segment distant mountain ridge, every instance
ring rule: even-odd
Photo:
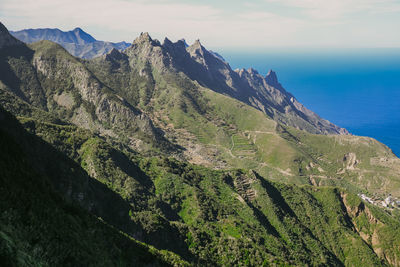
[[[78,27],[70,31],[62,31],[56,28],[54,29],[47,28],[39,29],[26,29],[18,31],[10,31],[11,34],[22,42],[29,43],[37,42],[43,40],[48,40],[59,44],[65,48],[71,54],[78,57],[88,59],[106,54],[114,48],[119,50],[123,50],[131,44],[124,42],[115,43],[97,40],[89,34],[82,30],[82,29]]]
[[[89,34],[85,32],[80,28],[77,27],[71,31],[62,31],[56,28],[52,29],[51,28],[33,29],[27,29],[19,31],[10,31],[10,33],[19,39],[27,43],[37,42],[43,40],[49,40],[58,43],[73,43],[81,45],[92,43],[98,41]]]

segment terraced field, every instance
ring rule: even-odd
[[[248,137],[239,134],[238,134],[231,136],[232,144],[231,150],[234,155],[240,157],[238,158],[245,157],[254,157],[257,151],[257,148]]]

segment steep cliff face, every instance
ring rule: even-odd
[[[264,77],[255,70],[253,69],[242,69],[235,72],[247,83],[248,87],[252,88],[252,94],[248,97],[253,106],[263,111],[275,120],[283,124],[313,133],[322,134],[348,134],[347,130],[336,125],[320,117],[315,113],[303,106],[293,95],[286,91],[278,81],[277,75],[274,71],[270,70],[268,74]]]
[[[355,229],[361,237],[373,250],[381,259],[383,259],[393,266],[400,266],[400,246],[394,244],[397,242],[395,240],[400,237],[396,224],[396,220],[392,218],[383,216],[380,210],[372,206],[369,206],[354,196],[349,195],[343,192],[341,195],[342,200],[347,212],[353,223]],[[394,235],[388,234],[390,232],[395,233]]]
[[[138,109],[128,103],[109,88],[105,86],[88,71],[84,65],[65,51],[61,46],[47,41],[41,41],[29,47],[22,44],[3,48],[1,52],[2,82],[4,90],[10,91],[23,100],[35,107],[43,110],[58,114],[59,118],[70,121],[81,127],[97,131],[101,134],[113,137],[120,136],[125,136],[134,148],[146,150],[146,146],[156,143],[167,150],[170,145],[163,137],[163,133],[155,128],[148,116]],[[142,147],[137,145],[144,143],[136,137],[139,135],[146,140]]]

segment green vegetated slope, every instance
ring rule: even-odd
[[[65,156],[58,152],[52,147],[24,130],[19,123],[0,107],[0,142],[1,152],[0,167],[1,171],[0,180],[0,208],[1,212],[0,223],[0,260],[3,266],[55,266],[66,265],[83,266],[87,265],[108,266],[114,265],[125,266],[148,265],[154,266],[175,265],[181,265],[185,264],[179,257],[166,251],[162,252],[137,241],[102,220],[90,214],[79,206],[85,197],[83,193],[78,201],[69,200],[57,193],[53,184],[57,178],[60,184],[64,178],[77,179],[84,188],[85,179],[76,166]],[[51,168],[44,162],[33,156],[30,145],[41,152],[54,157],[55,162],[49,162],[55,167]],[[62,168],[72,168],[71,175]],[[57,170],[58,174],[50,173]],[[69,190],[73,191],[73,185]]]
[[[370,194],[374,193],[384,195],[392,194],[399,197],[400,191],[400,170],[399,166],[400,160],[392,152],[388,147],[372,138],[355,136],[340,136],[334,135],[326,136],[307,134],[301,131],[291,128],[281,129],[281,136],[303,153],[312,159],[314,164],[306,166],[302,166],[302,171],[316,167],[315,162],[320,167],[319,172],[315,175],[310,175],[311,182],[315,185],[331,185],[335,184],[350,188],[349,186],[356,186],[358,190],[362,190]]]
[[[390,150],[373,139],[338,135],[315,135],[284,125],[282,121],[274,121],[259,109],[250,106],[241,98],[235,99],[205,87],[220,85],[206,73],[197,80],[190,79],[193,72],[186,73],[178,67],[189,59],[172,60],[164,48],[143,34],[125,54],[115,50],[103,57],[88,61],[81,61],[69,55],[60,46],[47,42],[40,42],[27,47],[21,44],[0,49],[1,69],[0,104],[15,115],[30,134],[8,127],[2,129],[19,145],[21,153],[11,150],[16,160],[28,157],[17,164],[27,164],[37,175],[51,184],[52,192],[62,203],[76,207],[78,215],[61,212],[58,218],[69,217],[80,222],[80,213],[111,231],[118,231],[161,250],[168,250],[172,253],[150,249],[155,258],[179,265],[184,263],[179,257],[192,264],[209,265],[307,265],[360,266],[399,265],[400,224],[397,216],[363,202],[353,193],[363,192],[398,195],[399,163]],[[119,260],[127,262],[135,253],[121,254],[129,249],[119,249],[121,242],[117,241],[110,252],[111,265],[118,265]],[[16,237],[14,228],[4,235],[7,246],[23,252],[27,251],[20,243],[29,236]],[[88,244],[95,242],[101,251],[111,245],[88,235]],[[289,117],[315,131],[315,125],[299,118],[292,111]],[[34,193],[20,183],[14,186],[26,197],[33,197]],[[39,236],[33,243],[50,244],[46,236]],[[44,262],[58,259],[56,253],[45,257]],[[37,257],[28,253],[22,259],[38,261]],[[4,256],[13,259],[11,250],[6,248]],[[82,229],[94,229],[88,220]],[[27,221],[24,231],[37,223]],[[128,238],[127,244],[138,244]],[[198,63],[190,63],[195,71]],[[18,218],[11,222],[22,223]],[[13,166],[5,166],[14,172]],[[44,225],[53,223],[43,220]]]
[[[118,144],[109,144],[102,137],[90,135],[87,130],[80,130],[73,126],[52,124],[21,118],[20,120],[27,129],[49,142],[60,151],[68,155],[84,168],[91,176],[102,182],[119,195],[131,206],[125,211],[127,217],[120,223],[112,218],[106,218],[107,222],[121,228],[132,223],[137,227],[126,230],[130,235],[161,248],[168,248],[181,255],[189,261],[202,264],[223,265],[302,264],[353,265],[365,264],[372,265],[398,264],[399,251],[396,245],[399,241],[399,222],[386,212],[362,203],[357,196],[342,190],[331,187],[296,186],[268,181],[257,174],[243,170],[214,170],[178,161],[171,158],[145,158],[122,147]],[[176,236],[175,229],[179,231],[178,239],[173,240]],[[175,245],[182,242],[182,248]],[[171,243],[162,243],[164,239]]]
[[[137,105],[148,112],[154,124],[165,132],[167,138],[185,148],[182,158],[193,163],[215,168],[226,168],[235,167],[255,170],[262,175],[274,180],[303,184],[326,185],[335,185],[347,188],[353,192],[361,192],[376,193],[384,196],[390,193],[400,197],[400,177],[399,160],[387,147],[373,139],[347,135],[315,135],[286,126],[267,117],[263,112],[230,97],[201,86],[196,81],[192,81],[182,73],[162,65],[162,49],[148,41],[127,50],[126,55],[117,51],[104,57],[87,62],[88,67],[99,79],[125,98],[133,105]]]

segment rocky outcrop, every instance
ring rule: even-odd
[[[272,86],[277,88],[281,86],[278,81],[277,75],[276,74],[273,70],[269,70],[269,71],[266,76],[265,79],[266,83]]]
[[[357,160],[356,154],[352,152],[351,152],[344,154],[343,160],[344,168],[348,170],[355,170],[357,165],[359,162],[359,160]]]
[[[1,77],[1,82],[5,84],[4,89],[10,91],[24,101],[36,108],[56,114],[63,120],[71,122],[81,127],[112,137],[123,136],[136,144],[138,134],[147,144],[135,149],[142,150],[157,143],[162,149],[171,147],[169,143],[163,136],[163,132],[155,128],[150,118],[139,109],[129,103],[98,80],[82,63],[72,56],[59,45],[48,41],[41,41],[28,47],[10,35],[3,25],[1,42],[5,45],[12,46],[15,51],[8,58],[4,57],[2,64],[6,66]],[[107,57],[118,60],[127,56],[114,49]]]
[[[72,94],[77,91],[83,103],[78,105],[73,116],[81,116],[80,112],[84,110],[91,116],[92,122],[88,124],[87,122],[72,118],[73,121],[80,126],[85,128],[89,125],[102,133],[109,135],[115,135],[126,134],[133,137],[134,132],[139,131],[151,138],[158,141],[163,140],[162,132],[156,129],[149,118],[138,109],[130,105],[121,97],[112,93],[110,89],[106,87],[89,72],[86,67],[78,62],[73,58],[63,55],[60,50],[57,55],[48,57],[49,54],[48,50],[40,50],[35,55],[33,59],[33,65],[41,75],[44,83],[49,80],[59,84],[69,83]],[[114,50],[110,56],[113,57],[123,57],[118,51]],[[52,88],[46,88],[47,94],[54,94],[54,92],[48,91]],[[55,44],[48,44],[53,47],[48,49],[54,49]],[[110,128],[112,132],[108,131]]]
[[[234,185],[238,193],[241,197],[243,199],[247,201],[253,201],[256,197],[256,191],[252,188],[251,184],[253,183],[253,180],[249,177],[243,174],[242,175],[238,175],[234,180]]]
[[[386,261],[393,266],[400,266],[400,258],[397,256],[400,251],[400,247],[399,246],[391,248],[395,251],[388,251],[384,249],[385,245],[384,245],[386,241],[382,235],[385,231],[385,227],[392,227],[386,224],[377,218],[364,202],[359,202],[359,204],[354,206],[349,203],[348,199],[349,195],[345,193],[341,193],[341,198],[344,206],[354,226],[355,230],[360,236],[373,250],[380,258]]]

